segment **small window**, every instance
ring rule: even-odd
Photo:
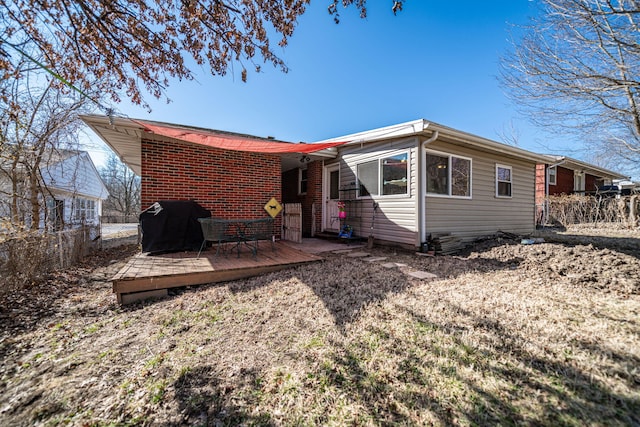
[[[397,195],[408,194],[408,153],[405,153],[394,156],[381,159],[382,179],[382,195]]]
[[[431,195],[437,195],[471,198],[471,159],[441,153],[427,152],[426,157],[426,179],[427,193]]]
[[[376,159],[375,161],[371,161],[357,165],[358,191],[359,198],[372,195],[378,195],[378,162]]]
[[[556,167],[553,167],[548,169],[548,184],[551,185],[556,185],[557,181],[556,178],[557,174],[557,170]]]
[[[496,197],[512,197],[512,167],[508,166],[496,165]]]
[[[298,190],[298,194],[306,194],[307,192],[307,186],[308,182],[307,178],[308,174],[308,170],[300,168],[299,171]]]

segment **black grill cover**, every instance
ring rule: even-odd
[[[142,251],[151,253],[172,252],[190,250],[198,250],[203,241],[203,237],[200,225],[196,218],[211,217],[211,213],[194,201],[173,200],[157,201],[139,215],[139,219],[142,232]]]

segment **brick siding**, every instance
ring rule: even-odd
[[[281,161],[278,155],[225,150],[179,142],[163,142],[143,140],[141,148],[142,158],[142,178],[141,199],[143,209],[160,200],[194,200],[210,211],[214,217],[227,218],[262,218],[267,216],[264,206],[273,196],[281,202]]]
[[[574,186],[574,171],[570,169],[564,168],[560,166],[556,166],[556,185],[549,185],[549,195],[573,194]]]

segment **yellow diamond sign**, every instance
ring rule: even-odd
[[[264,208],[271,217],[274,218],[283,210],[282,206],[275,198],[271,198],[269,202],[264,206]]]

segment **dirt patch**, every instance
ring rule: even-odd
[[[123,308],[116,305],[109,280],[135,248],[109,249],[79,267],[52,275],[49,281],[3,301],[0,306],[0,425],[367,425],[390,424],[419,425],[518,424],[554,425],[607,423],[625,425],[640,424],[640,321],[640,247],[614,236],[605,244],[585,235],[585,240],[522,245],[512,240],[486,240],[456,256],[426,257],[393,249],[375,248],[371,253],[388,259],[373,263],[327,252],[324,262],[246,280],[184,289],[169,298]],[[408,274],[415,271],[429,271],[438,277],[419,281]],[[382,266],[384,262],[397,263],[393,269]]]

